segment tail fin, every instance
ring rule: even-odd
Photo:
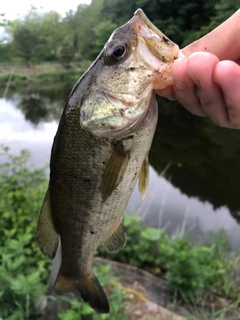
[[[105,293],[103,289],[98,280],[93,273],[89,275],[78,280],[70,280],[66,278],[62,275],[60,270],[54,285],[54,289],[56,294],[65,295],[69,295],[77,298],[81,297],[84,301],[89,303],[89,304],[96,312],[101,313],[109,313],[109,304]]]

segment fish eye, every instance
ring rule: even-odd
[[[108,64],[113,64],[124,59],[127,56],[128,52],[128,48],[127,44],[121,43],[117,44],[115,44],[109,47],[106,53],[105,60],[107,63]]]
[[[121,58],[124,54],[126,50],[125,46],[123,45],[116,45],[114,48],[113,46],[112,55],[117,58]]]

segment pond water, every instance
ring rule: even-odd
[[[170,234],[177,232],[198,242],[208,238],[209,234],[225,229],[228,234],[232,247],[237,248],[240,244],[240,228],[239,224],[240,200],[239,190],[240,172],[240,131],[229,130],[217,127],[208,120],[192,116],[177,103],[159,99],[159,121],[150,154],[150,183],[146,197],[143,202],[136,187],[126,210],[127,214],[142,216],[147,225],[165,228]],[[48,165],[52,143],[65,102],[71,89],[70,85],[63,85],[62,89],[46,89],[36,88],[26,89],[22,92],[9,92],[5,99],[0,99],[0,142],[10,147],[12,152],[17,154],[23,148],[31,150],[31,159],[28,165],[33,169]]]

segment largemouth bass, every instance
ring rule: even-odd
[[[102,244],[110,253],[115,253],[124,247],[126,240],[123,218],[123,213],[135,185],[138,179],[140,193],[144,198],[148,182],[148,155],[157,123],[157,105],[153,90],[165,88],[172,83],[170,64],[179,54],[178,46],[172,42],[149,21],[141,9],[138,9],[131,20],[114,31],[97,58],[76,84],[71,92],[62,115],[52,148],[50,167],[50,182],[40,214],[37,236],[42,253],[52,259],[55,255],[60,239],[62,259],[60,268],[53,288],[57,294],[65,294],[75,297],[80,297],[99,313],[108,313],[109,305],[103,289],[92,271],[92,260],[98,246]]]

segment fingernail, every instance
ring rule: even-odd
[[[168,97],[166,98],[170,101],[176,101],[177,99],[172,97]]]

